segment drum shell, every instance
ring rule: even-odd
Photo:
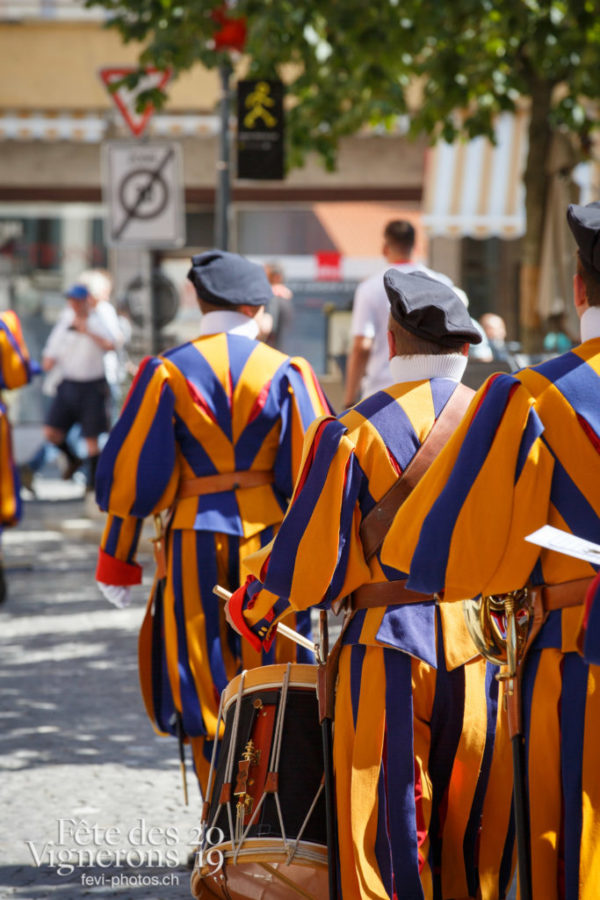
[[[318,706],[316,692],[316,667],[292,663],[287,694],[278,771],[278,795],[287,841],[297,838],[322,781],[324,769],[321,730],[318,719]],[[275,704],[279,708],[286,665],[274,665],[244,672],[244,686],[241,698],[235,751],[231,803],[235,815],[235,784],[238,762],[252,733],[257,711],[255,704],[258,700],[265,706]],[[233,722],[237,704],[241,675],[227,686],[223,702],[225,730],[215,775],[206,826],[221,828],[227,841],[231,839],[229,821],[226,806],[220,804],[226,764],[233,733]],[[264,799],[256,821],[249,828],[247,838],[282,839],[282,834],[274,795],[268,792]],[[303,842],[326,845],[326,829],[324,797],[322,791],[300,837]],[[272,742],[270,746],[260,748],[271,760]]]

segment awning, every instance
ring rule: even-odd
[[[518,238],[525,232],[524,188],[522,178],[526,160],[528,111],[522,110],[514,114],[504,113],[497,118],[495,127],[496,145],[482,137],[467,141],[439,142],[429,151],[426,165],[423,225],[430,236],[442,235],[460,237],[468,236],[479,238],[498,236],[505,238]]]

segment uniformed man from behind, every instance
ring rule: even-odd
[[[451,288],[419,272],[408,274],[390,268],[383,278],[390,305],[388,340],[393,386],[372,394],[339,418],[327,417],[313,424],[306,438],[303,463],[291,504],[273,544],[246,559],[244,567],[252,574],[227,604],[231,622],[258,648],[273,639],[279,619],[317,603],[328,608],[347,598],[353,616],[343,633],[335,704],[334,757],[341,896],[346,900],[373,898],[502,898],[511,876],[510,761],[495,738],[499,691],[493,668],[474,652],[460,609],[441,615],[434,598],[407,592],[402,567],[381,564],[379,517],[393,491],[408,480],[427,452],[439,445],[440,428],[451,429],[462,413],[460,381],[466,365],[469,343],[481,340],[465,307]],[[497,790],[485,794],[492,781]]]
[[[524,540],[528,535],[547,524],[600,544],[600,204],[568,207],[567,220],[577,244],[577,269],[573,286],[574,305],[580,320],[581,343],[561,356],[515,373],[492,376],[480,389],[459,429],[404,506],[399,511],[383,546],[383,564],[410,569],[409,588],[425,593],[442,592],[444,609],[465,598],[500,596],[527,586],[540,628],[522,664],[522,723],[525,757],[525,787],[530,831],[531,897],[551,900],[598,897],[600,881],[600,746],[597,726],[600,721],[600,655],[592,651],[594,626],[588,636],[590,665],[578,654],[578,638],[585,595],[596,567],[587,562]]]
[[[239,584],[240,560],[269,541],[280,526],[299,466],[304,432],[316,416],[330,411],[311,366],[302,358],[291,358],[256,340],[256,317],[272,294],[263,268],[238,255],[216,250],[194,256],[188,276],[195,288],[202,313],[199,338],[142,362],[119,419],[101,455],[96,486],[98,505],[109,513],[99,555],[97,579],[108,599],[120,606],[128,602],[130,585],[141,583],[141,568],[134,558],[144,518],[169,509],[164,573],[159,572],[149,602],[146,621],[140,636],[140,674],[147,711],[158,732],[174,732],[181,726],[192,742],[197,773],[202,787],[206,784],[216,727],[220,693],[241,669],[270,662],[295,659],[294,645],[285,644],[266,655],[251,650],[226,624],[223,607],[212,591],[217,582],[233,591]],[[295,626],[306,634],[311,626],[307,615],[300,615]]]

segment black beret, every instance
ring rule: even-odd
[[[393,267],[384,273],[384,286],[390,302],[392,316],[404,329],[418,337],[446,347],[459,348],[466,343],[477,344],[481,342],[481,335],[474,325],[464,303],[449,286],[421,272],[404,273]]]
[[[187,276],[194,286],[198,297],[206,302],[223,308],[242,305],[259,306],[267,304],[272,297],[272,290],[263,267],[237,254],[215,249],[192,257],[192,266]]]
[[[600,278],[600,203],[596,202],[584,206],[572,204],[567,207],[567,221],[577,243],[581,260],[586,268]]]

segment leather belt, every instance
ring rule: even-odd
[[[177,498],[181,499],[243,488],[248,488],[273,483],[275,474],[271,471],[258,471],[247,470],[199,477],[182,481],[179,486]]]
[[[350,605],[353,610],[408,604],[434,600],[434,596],[413,591],[406,588],[406,579],[379,583],[369,583],[361,586],[352,593],[350,600]],[[528,591],[532,597],[536,594],[541,595],[542,604],[545,612],[582,605],[585,601],[587,591],[593,580],[591,577],[555,584],[529,587]]]
[[[529,592],[532,596],[537,592],[541,592],[541,598],[543,607],[545,612],[549,612],[560,609],[582,605],[584,604],[587,591],[593,580],[591,577],[555,584],[530,587]]]
[[[407,604],[430,601],[434,599],[432,595],[420,593],[406,588],[406,579],[379,583],[368,583],[361,586],[352,593],[350,603],[352,610],[356,610]]]

